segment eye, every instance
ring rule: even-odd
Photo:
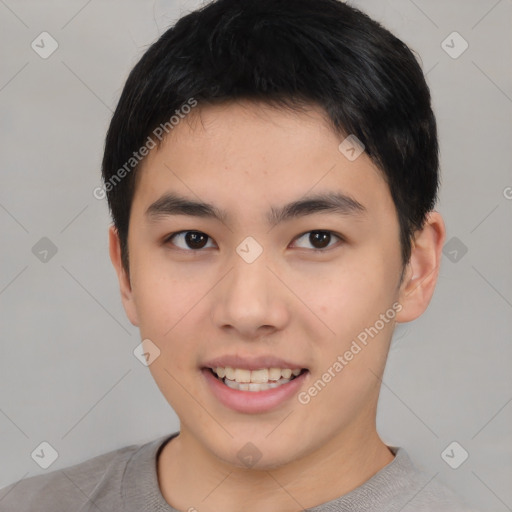
[[[198,251],[204,249],[207,241],[210,237],[204,233],[199,231],[181,231],[169,235],[164,241],[165,244],[170,243],[185,251]],[[334,232],[323,230],[314,230],[302,234],[294,240],[302,239],[309,235],[308,242],[313,245],[313,251],[320,252],[324,251],[325,248],[330,246],[329,243],[332,239],[334,237],[341,241],[344,241],[342,237],[333,233]],[[175,240],[181,240],[184,245],[180,246]]]
[[[181,247],[173,242],[173,245],[177,245],[180,249],[187,250],[191,249],[196,250],[202,249],[205,247],[205,243],[209,236],[202,232],[196,231],[182,231],[170,235],[165,239],[164,243],[168,243],[175,239],[179,239],[183,241],[189,247]]]
[[[330,231],[318,230],[314,230],[305,233],[299,236],[296,240],[299,240],[306,237],[306,235],[309,235],[308,242],[314,245],[313,251],[321,251],[329,246],[329,242],[333,236],[337,238],[341,241],[343,241],[342,237],[339,236]]]

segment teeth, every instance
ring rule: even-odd
[[[240,383],[247,383],[251,382],[251,372],[250,370],[240,369],[235,369],[235,376],[234,380]]]
[[[290,369],[283,369],[281,372],[281,376],[284,378],[290,378],[292,374],[292,370]]]
[[[269,371],[269,380],[271,380],[276,381],[280,379],[281,375],[281,369],[277,368],[270,368]]]
[[[262,369],[258,370],[254,370],[250,372],[251,376],[250,381],[253,383],[267,383],[269,379],[269,373],[268,369]]]
[[[291,381],[289,379],[282,379],[278,382],[258,383],[241,383],[225,379],[224,382],[227,386],[233,389],[243,391],[256,392],[278,387]]]
[[[290,380],[292,376],[296,377],[301,373],[301,369],[296,369],[266,368],[255,370],[251,370],[227,367],[217,367],[212,370],[216,373],[219,378],[244,384],[269,384],[280,382],[283,380]]]

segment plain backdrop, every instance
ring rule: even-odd
[[[200,5],[198,1],[156,0],[72,0],[38,1],[0,0],[0,215],[1,237],[0,293],[0,488],[22,478],[69,466],[122,446],[145,442],[180,428],[176,417],[147,370],[132,353],[140,341],[138,330],[129,323],[122,308],[116,277],[108,256],[107,231],[110,222],[106,201],[94,199],[93,190],[100,185],[100,168],[105,132],[127,75],[149,44],[181,15]],[[512,510],[512,343],[512,178],[510,148],[512,139],[511,0],[477,0],[362,0],[351,2],[387,27],[417,52],[431,89],[440,135],[442,185],[438,208],[447,224],[447,239],[436,292],[427,312],[418,320],[397,327],[383,383],[378,416],[379,433],[387,444],[405,447],[418,465],[483,510]],[[57,459],[47,471],[39,467],[30,455],[45,440],[59,453]],[[43,59],[30,44],[46,31],[59,45],[52,55]],[[456,470],[449,466],[440,454],[455,440],[454,458],[470,455]]]

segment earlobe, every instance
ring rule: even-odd
[[[396,318],[398,323],[409,322],[419,317],[426,309],[433,295],[439,272],[442,255],[442,250],[446,235],[444,221],[438,212],[432,211],[428,214],[423,228],[417,232],[412,246],[411,257],[406,269],[403,281],[400,287],[399,299],[402,309]]]
[[[130,322],[135,326],[139,325],[130,279],[126,272],[122,263],[119,235],[115,227],[112,224],[109,229],[109,248],[110,258],[117,274],[123,306]]]

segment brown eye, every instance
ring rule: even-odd
[[[342,241],[342,238],[330,231],[320,230],[316,230],[307,232],[300,236],[297,240],[304,238],[304,240],[308,234],[307,242],[313,246],[313,250],[317,250],[321,251],[327,247],[329,247],[329,244],[333,237],[337,238]]]
[[[207,241],[210,237],[204,233],[197,231],[183,231],[174,234],[168,237],[165,242],[168,243],[174,240],[181,240],[185,245],[185,247],[179,245],[174,242],[171,243],[184,250],[199,250],[204,248]]]
[[[315,247],[316,248],[324,248],[328,246],[331,238],[331,233],[316,231],[311,233],[309,236],[309,240]]]

